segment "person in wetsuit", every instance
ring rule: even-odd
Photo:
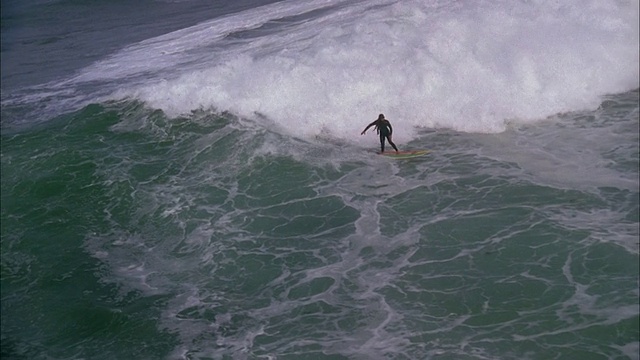
[[[398,149],[392,141],[392,127],[389,121],[385,118],[383,114],[379,114],[378,119],[369,124],[361,133],[363,136],[370,127],[375,126],[376,130],[380,137],[381,149],[381,153],[384,153],[385,147],[385,138],[394,149],[398,153]]]

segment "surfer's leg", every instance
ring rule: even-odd
[[[390,144],[395,150],[397,152],[399,151],[395,144],[392,142],[390,137],[388,136],[387,135],[387,139]]]
[[[385,136],[381,134],[380,136],[381,152],[382,153],[384,153],[385,145]]]

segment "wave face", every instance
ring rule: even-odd
[[[555,120],[514,128],[499,134],[473,134],[450,131],[424,131],[406,147],[432,149],[428,156],[407,160],[387,159],[354,145],[296,139],[235,116],[199,111],[174,119],[137,101],[90,105],[47,127],[2,137],[2,314],[3,358],[114,359],[299,359],[502,359],[579,358],[638,359],[638,91],[608,97],[599,110],[564,114]]]

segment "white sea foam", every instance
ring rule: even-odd
[[[127,86],[115,96],[134,96],[175,116],[201,107],[233,112],[244,117],[255,117],[256,112],[271,119],[293,135],[306,137],[329,131],[331,136],[351,138],[382,111],[396,126],[395,138],[402,142],[414,136],[409,131],[414,127],[445,127],[468,132],[501,132],[507,121],[534,121],[559,112],[597,107],[603,94],[629,90],[638,86],[638,1],[613,0],[533,1],[464,1],[384,0],[357,2],[311,0],[307,1],[286,1],[226,17],[140,43],[86,70],[77,80],[126,77],[157,71],[137,86]]]

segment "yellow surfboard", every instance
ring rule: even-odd
[[[405,159],[417,157],[422,156],[429,153],[431,151],[422,149],[423,150],[411,150],[399,151],[397,152],[393,150],[389,151],[385,151],[384,153],[377,153],[390,158],[399,159]]]

